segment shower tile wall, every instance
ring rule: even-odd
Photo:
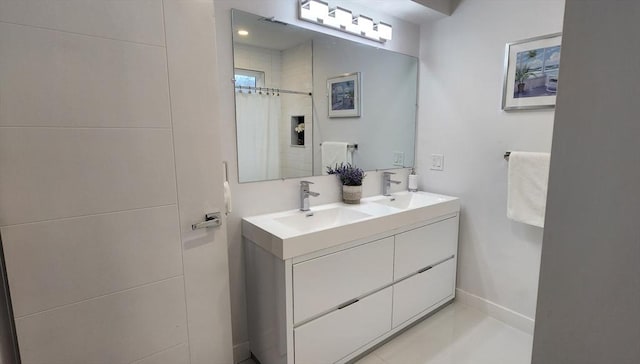
[[[261,71],[265,73],[265,86],[272,88],[278,88],[299,91],[311,92],[312,74],[311,65],[312,50],[310,40],[309,42],[281,51],[239,44],[234,44],[234,63],[236,68],[240,68]],[[280,175],[288,177],[307,176],[312,175],[312,117],[310,113],[312,100],[307,96],[280,93],[280,99],[281,110],[278,114],[280,127],[278,141],[280,160]],[[299,116],[304,115],[306,124],[305,139],[305,146],[291,146],[291,116]]]
[[[312,121],[312,98],[305,95],[287,95],[282,100],[282,113],[280,134],[281,168],[284,177],[304,177],[312,174],[313,126]],[[290,48],[282,52],[282,88],[289,90],[312,92],[312,45],[309,41],[294,47]],[[305,123],[305,146],[291,146],[290,139],[290,117],[303,115]]]
[[[281,87],[282,56],[280,51],[234,43],[234,67],[265,72],[265,86],[270,87]]]

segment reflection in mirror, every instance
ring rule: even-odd
[[[236,88],[236,119],[239,177],[240,182],[258,181],[281,178],[309,176],[313,174],[312,123],[312,57],[311,40],[314,33],[304,31],[257,16],[233,10],[233,23],[234,76]]]
[[[233,9],[232,14],[239,182],[247,182],[325,174],[327,164],[339,161],[349,161],[366,170],[413,167],[414,157],[418,62],[416,58],[326,35]],[[353,81],[348,77],[340,78],[348,74],[358,75]]]

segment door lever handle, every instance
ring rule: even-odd
[[[192,224],[192,230],[203,229],[201,228],[217,227],[221,226],[222,222],[221,217],[221,213],[219,212],[215,212],[211,213],[207,213],[205,216],[205,220],[201,222],[194,224]]]

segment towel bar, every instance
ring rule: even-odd
[[[358,144],[348,144],[347,147],[348,149],[353,150],[357,150],[358,148]],[[320,146],[322,146],[322,143],[320,143]]]

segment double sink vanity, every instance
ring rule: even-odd
[[[459,202],[457,198],[422,192],[401,192],[388,197],[392,172],[385,172],[382,195],[363,199],[356,205],[333,203],[309,208],[310,182],[301,182],[301,209],[243,218],[242,228],[246,265],[246,284],[250,351],[263,364],[326,364],[352,361],[450,301],[454,298],[458,239]],[[341,142],[346,148],[343,158],[367,172],[413,167],[415,159],[415,137],[418,96],[418,58],[289,24],[271,14],[252,14],[233,9],[232,17],[238,168],[239,183],[323,175],[334,163],[324,161],[322,145],[327,142]],[[348,75],[356,75],[358,92],[351,95],[359,108],[337,119],[328,92],[328,85]],[[394,92],[386,92],[392,84]]]
[[[349,362],[454,299],[458,240],[459,202],[457,198],[424,192],[407,192],[385,196],[375,196],[363,199],[359,205],[335,203],[312,207],[309,211],[294,210],[244,218],[242,224],[246,258],[248,316],[251,352],[263,364],[320,364]]]

